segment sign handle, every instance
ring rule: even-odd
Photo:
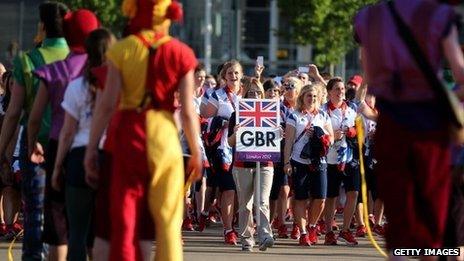
[[[261,212],[260,207],[261,194],[260,183],[260,175],[261,177],[260,168],[261,170],[260,162],[257,162],[256,164],[255,183],[254,181],[255,187],[255,193],[254,197],[255,205],[256,221],[258,232],[258,237],[259,235],[259,231],[261,224],[260,216]]]

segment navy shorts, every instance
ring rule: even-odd
[[[283,170],[283,166],[281,162],[274,164],[274,171],[273,180],[270,197],[270,200],[277,200],[279,197],[280,191],[282,186],[284,186],[289,185],[288,180],[288,175],[285,174]]]
[[[377,187],[377,183],[376,185],[377,180],[375,175],[375,171],[373,169],[367,168],[366,169],[366,174],[365,172],[367,190],[371,193],[372,198],[374,201],[378,198]],[[358,198],[358,203],[362,203],[362,195],[363,194],[359,193]],[[358,191],[361,192],[361,189]]]
[[[233,178],[232,171],[232,165],[228,171],[226,171],[222,166],[221,150],[217,150],[217,152],[214,156],[212,161],[213,167],[214,183],[218,186],[220,191],[235,190],[235,182]]]
[[[325,199],[327,196],[327,164],[320,164],[318,168],[314,171],[311,171],[309,165],[305,164],[302,164],[292,160],[291,163],[293,169],[292,178],[292,187],[294,191],[294,196],[296,200],[305,200],[310,198],[315,199]]]
[[[342,182],[346,192],[355,191],[359,192],[360,188],[360,176],[359,167],[354,167],[350,164],[346,164],[345,171],[339,171],[337,165],[328,164],[327,171],[327,185],[328,183],[327,192],[327,197],[330,198],[339,197],[339,189]]]

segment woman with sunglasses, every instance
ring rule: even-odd
[[[278,238],[288,238],[287,229],[285,222],[285,218],[288,208],[289,210],[288,202],[290,191],[288,176],[284,174],[284,166],[283,162],[276,163],[275,180],[273,185],[274,189],[271,193],[271,200],[278,199],[277,212],[277,221],[275,221],[274,227],[278,227]],[[282,85],[283,99],[280,106],[281,126],[284,131],[286,128],[286,119],[293,113],[297,103],[297,98],[303,85],[302,81],[296,77],[292,76],[285,77]],[[292,239],[298,239],[300,234],[298,226],[294,222],[291,234]],[[284,159],[284,148],[285,136],[281,142],[281,158]]]
[[[241,237],[242,251],[251,251],[255,242],[253,237],[254,229],[253,214],[254,178],[256,171],[256,163],[246,162],[241,162],[234,159],[233,167],[232,171],[237,190],[239,209],[239,234]],[[260,221],[258,228],[259,250],[264,251],[269,247],[273,247],[274,243],[270,221],[269,198],[272,185],[274,169],[272,161],[261,163],[260,176],[260,185],[259,189],[261,193],[259,201],[260,203],[259,209]],[[243,87],[244,98],[259,99],[264,98],[264,92],[263,87],[257,78],[251,78]],[[228,141],[235,151],[236,137],[237,132],[241,126],[236,123],[236,112],[233,112],[229,121],[229,134]]]
[[[316,224],[323,210],[327,191],[327,168],[325,156],[329,146],[333,141],[334,136],[330,119],[328,115],[320,109],[319,96],[321,95],[319,89],[316,85],[307,85],[301,91],[298,97],[296,109],[287,120],[284,156],[284,168],[285,174],[292,175],[295,204],[294,202],[294,209],[295,219],[301,232],[299,240],[299,245],[304,246],[308,246],[318,243]],[[308,143],[310,143],[312,152],[310,157],[303,157],[303,152]],[[308,201],[311,197],[311,206],[307,216],[306,212]],[[315,144],[321,145],[316,148]]]

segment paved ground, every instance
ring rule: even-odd
[[[257,248],[251,253],[246,253],[242,252],[240,246],[227,246],[223,244],[223,240],[220,236],[222,232],[220,225],[214,225],[202,233],[198,232],[186,232],[184,235],[185,246],[184,247],[184,256],[186,261],[217,260],[226,261],[244,261],[248,260],[255,261],[282,261],[291,260],[291,261],[308,260],[384,260],[367,239],[359,239],[359,245],[352,247],[343,245],[331,246],[318,245],[309,247],[299,247],[296,240],[288,239],[278,239],[274,248],[270,248],[265,252],[260,252]],[[0,242],[0,260],[8,260],[7,251],[9,244],[5,242]],[[13,245],[13,254],[14,260],[20,260],[21,246],[20,242]]]
[[[276,244],[273,248],[269,248],[266,252],[260,252],[256,247],[253,253],[243,253],[240,246],[224,246],[222,237],[219,237],[221,231],[221,227],[213,227],[202,233],[196,232],[186,232],[184,237],[185,243],[184,252],[185,260],[208,260],[208,258],[215,258],[214,260],[240,261],[249,260],[261,260],[278,261],[291,260],[291,261],[304,260],[384,260],[367,239],[359,239],[359,245],[354,247],[343,245],[333,246],[317,245],[309,247],[299,247],[297,240],[287,239],[277,239]]]

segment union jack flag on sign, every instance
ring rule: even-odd
[[[239,115],[238,120],[239,124],[243,127],[278,127],[278,111],[277,102],[272,100],[263,100],[247,99],[239,100]]]

